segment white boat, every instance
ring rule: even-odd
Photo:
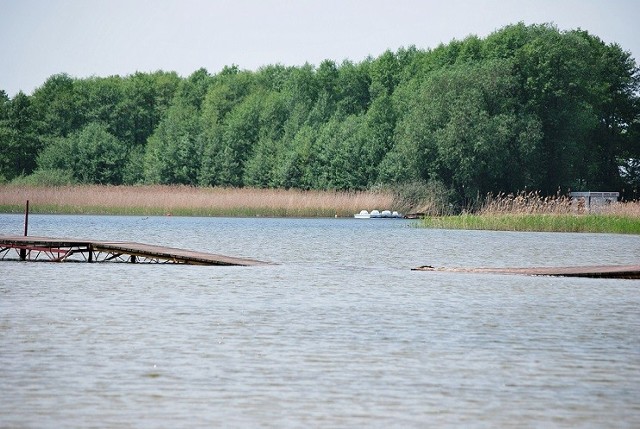
[[[366,210],[361,210],[360,213],[354,215],[354,218],[361,219],[367,219],[371,218],[371,217],[370,213]]]
[[[366,210],[361,210],[359,214],[354,214],[354,218],[361,219],[383,219],[400,218],[404,217],[396,211],[391,212],[390,210],[384,210],[381,212],[375,209],[370,212]]]

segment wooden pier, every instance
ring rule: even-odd
[[[171,263],[197,265],[237,266],[247,266],[266,265],[266,262],[243,258],[239,258],[175,248],[151,245],[133,242],[105,241],[78,239],[25,236],[0,236],[0,260],[42,261],[61,262],[67,261],[84,262],[117,262],[140,263]]]
[[[587,266],[565,267],[543,267],[521,268],[446,268],[442,267],[438,268],[430,266],[423,266],[412,269],[418,271],[429,271],[446,272],[469,273],[510,274],[514,274],[536,276],[553,276],[576,277],[607,278],[630,279],[640,279],[640,265],[616,265],[612,266]]]

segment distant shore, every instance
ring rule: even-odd
[[[402,211],[406,209],[392,192],[376,191],[347,192],[339,191],[308,191],[293,189],[223,188],[154,185],[146,186],[118,186],[80,185],[53,187],[37,186],[0,185],[0,213],[24,213],[26,201],[30,202],[29,213],[161,216],[279,217],[351,217],[362,210],[395,210]],[[597,213],[574,213],[564,198],[547,200],[542,204],[540,198],[527,197],[517,208],[512,202],[519,200],[494,200],[476,213],[444,216],[422,216],[417,225],[425,228],[518,231],[614,233],[640,234],[640,202],[618,203]]]
[[[52,187],[41,187],[2,185],[0,189],[0,213],[24,213],[26,201],[30,200],[30,213],[57,214],[102,214],[125,215],[223,216],[308,217],[351,217],[363,209],[393,209],[394,196],[387,192],[374,192],[306,191],[293,189],[221,188],[178,186],[110,186],[88,185]]]
[[[632,234],[640,234],[640,202],[617,202],[587,207],[581,202],[564,195],[544,196],[536,192],[520,193],[516,194],[489,196],[481,207],[475,213],[465,213],[455,216],[430,216],[422,219],[421,226],[428,228],[485,230],[510,231],[615,233]]]

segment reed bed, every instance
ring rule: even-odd
[[[524,214],[528,215],[533,214],[539,215],[560,214],[566,214],[584,211],[584,206],[579,204],[572,203],[571,198],[563,195],[550,196],[543,196],[536,192],[528,192],[530,193],[508,194],[488,195],[478,214],[483,215],[499,215],[506,214],[511,215]]]
[[[565,196],[544,197],[534,192],[525,194],[511,195],[502,195],[487,198],[483,206],[475,213],[466,213],[456,216],[428,217],[422,220],[422,226],[432,228],[513,231],[574,232],[617,233],[640,234],[640,202],[618,203],[599,207],[589,212],[584,205]]]
[[[30,201],[30,211],[34,213],[101,214],[149,215],[219,216],[321,217],[351,216],[363,209],[391,209],[393,201],[393,194],[386,192],[345,192],[242,188],[201,188],[185,186],[102,186],[94,185],[47,187],[37,187],[10,185],[2,185],[0,189],[0,212],[15,213],[23,212],[26,200]]]

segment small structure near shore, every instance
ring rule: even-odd
[[[598,212],[601,208],[617,203],[619,196],[619,192],[595,192],[590,191],[586,192],[570,192],[570,195],[572,204],[576,204],[580,209],[583,209],[588,212]]]

